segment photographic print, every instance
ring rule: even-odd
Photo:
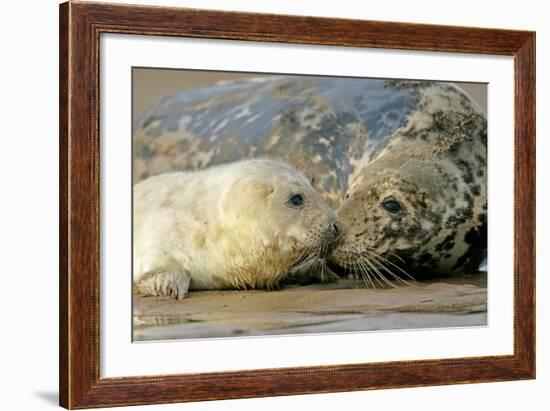
[[[412,80],[133,68],[133,336],[135,341],[475,326],[487,325],[487,157],[486,84]]]

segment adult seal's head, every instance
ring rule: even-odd
[[[418,278],[428,274],[476,272],[486,256],[487,244],[486,149],[486,118],[462,91],[450,84],[426,82],[393,82],[392,87],[410,92],[415,98],[414,107],[401,127],[367,151],[361,165],[352,176],[344,201],[337,212],[346,227],[346,232],[331,258],[332,263],[368,275],[380,272],[383,276],[402,275],[404,270]]]
[[[314,189],[306,178],[288,165],[273,160],[257,159],[222,165],[200,171],[164,174],[144,180],[134,187],[134,281],[141,293],[157,295],[170,295],[181,298],[188,289],[267,288],[273,287],[293,268],[326,253],[341,233],[336,214]]]

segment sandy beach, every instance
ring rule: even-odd
[[[167,298],[134,295],[134,341],[198,338],[320,333],[450,327],[482,326],[487,324],[487,282],[485,272],[475,275],[416,283],[412,285],[393,288],[365,288],[361,282],[345,279],[332,283],[301,286],[289,285],[274,291],[191,291],[185,299],[177,301]]]

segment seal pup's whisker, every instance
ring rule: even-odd
[[[317,247],[311,246],[307,247],[305,247],[300,253],[290,264],[291,268],[292,268],[296,267],[300,265],[304,265],[312,260],[317,257],[319,253],[316,248]]]
[[[320,267],[320,278],[322,283],[330,282],[329,281],[331,277],[331,275],[330,277],[331,272],[327,265],[326,259],[324,257],[319,259]]]

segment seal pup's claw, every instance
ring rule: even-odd
[[[190,276],[186,273],[174,271],[167,272],[154,272],[146,274],[142,280],[137,285],[138,290],[145,295],[151,295],[169,297],[179,300],[183,299],[187,294],[190,284]]]

